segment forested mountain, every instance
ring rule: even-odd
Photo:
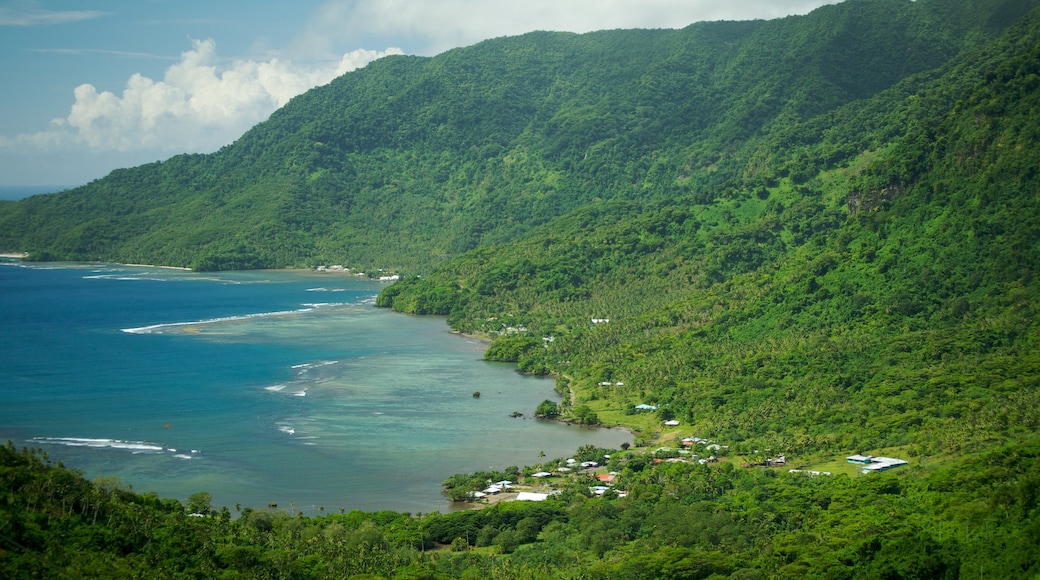
[[[518,361],[524,371],[553,373],[595,408],[647,402],[670,406],[676,417],[751,448],[820,449],[878,448],[914,444],[922,454],[946,451],[1015,427],[1032,429],[1037,420],[1040,355],[1036,321],[1038,289],[1034,272],[1040,262],[1038,148],[1040,31],[1035,13],[1010,29],[1001,41],[957,58],[940,70],[908,80],[879,95],[751,141],[736,157],[747,159],[743,177],[710,199],[644,203],[620,199],[593,204],[541,226],[514,243],[475,250],[424,276],[408,278],[381,293],[380,304],[408,312],[448,314],[454,328],[498,337],[488,356]]]
[[[452,328],[494,339],[485,356],[556,377],[564,418],[585,423],[623,424],[637,431],[636,449],[610,453],[617,494],[592,498],[584,478],[560,484],[562,495],[544,504],[421,517],[354,513],[307,519],[258,512],[191,519],[180,506],[79,480],[27,453],[4,449],[4,570],[47,575],[56,561],[71,576],[137,569],[146,575],[339,577],[364,572],[384,577],[745,578],[791,577],[878,578],[1036,577],[1040,572],[1040,278],[1040,9],[1034,1],[847,0],[802,16],[770,21],[699,23],[682,30],[542,33],[492,40],[430,58],[388,57],[301,96],[221,152],[122,170],[77,190],[0,205],[0,248],[32,251],[37,258],[84,258],[225,268],[333,264],[400,269],[404,279],[384,290],[377,303],[406,312],[447,315]],[[904,457],[910,464],[892,473],[811,478],[753,466],[782,453],[794,467],[820,468],[855,453]],[[654,449],[689,434],[730,446],[722,464],[654,463]],[[511,474],[478,474],[475,480],[531,475],[526,468]]]
[[[233,144],[212,155],[188,155],[125,170],[68,192],[0,205],[0,250],[25,251],[43,259],[90,259],[222,269],[299,266],[339,263],[366,268],[425,269],[472,248],[513,239],[532,227],[598,200],[705,200],[725,195],[745,177],[748,160],[736,155],[754,137],[772,133],[872,95],[913,74],[932,70],[966,49],[986,43],[1035,3],[1031,1],[858,0],[821,8],[807,16],[770,21],[699,23],[682,30],[614,31],[578,35],[543,32],[488,41],[430,58],[388,57],[300,96]],[[789,157],[787,161],[808,174],[813,168]]]

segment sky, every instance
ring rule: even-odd
[[[39,186],[70,187],[101,178],[114,169],[166,159],[180,153],[209,153],[231,143],[296,95],[393,53],[429,56],[486,39],[540,30],[580,32],[622,28],[681,28],[698,21],[768,19],[807,12],[838,0],[508,0],[53,0],[0,0],[0,188]]]

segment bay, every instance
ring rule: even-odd
[[[541,400],[556,399],[552,380],[523,376],[511,365],[481,361],[485,343],[451,333],[443,318],[406,316],[373,307],[381,283],[337,273],[266,271],[211,274],[150,267],[97,264],[28,264],[12,261],[0,263],[0,436],[20,447],[37,447],[91,478],[112,477],[136,490],[185,501],[193,492],[211,492],[215,506],[265,507],[270,504],[304,513],[357,509],[420,512],[452,509],[438,483],[455,473],[537,464],[549,458],[565,457],[584,444],[615,448],[632,438],[622,430],[584,428],[528,418]]]

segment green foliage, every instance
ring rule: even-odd
[[[198,492],[189,496],[187,509],[190,513],[195,514],[208,515],[213,512],[212,503],[212,497],[210,493],[206,492]]]
[[[615,201],[592,204],[535,229],[514,243],[473,251],[424,276],[424,292],[437,287],[456,296],[449,323],[461,331],[488,335],[505,345],[520,341],[508,329],[524,328],[527,336],[553,336],[541,348],[515,349],[518,366],[561,375],[578,402],[570,416],[580,422],[649,402],[700,433],[749,446],[807,452],[909,446],[921,453],[958,453],[1037,427],[1038,337],[1036,264],[1040,263],[1040,236],[1031,215],[1040,215],[1036,123],[1040,110],[1033,86],[1040,57],[1040,18],[1035,13],[1015,25],[1001,41],[969,51],[940,70],[908,81],[871,99],[752,140],[732,158],[745,160],[744,172],[757,171],[706,204],[681,200],[648,204]],[[784,142],[801,161],[815,160],[813,178],[799,181],[765,168],[778,165]],[[874,148],[838,154],[831,147],[849,134]],[[563,271],[570,276],[564,284],[553,283]]]
[[[484,360],[508,362],[518,362],[522,356],[532,349],[540,346],[540,341],[531,337],[523,336],[500,336],[494,340],[484,354]]]
[[[614,31],[581,35],[540,33],[486,42],[434,58],[387,58],[300,97],[223,151],[127,169],[69,192],[0,205],[0,249],[30,250],[37,259],[104,259],[217,269],[338,263],[412,271],[382,292],[376,304],[403,312],[444,315],[454,329],[491,338],[486,359],[516,362],[521,371],[555,375],[565,407],[545,400],[535,412],[591,425],[619,421],[638,428],[637,443],[658,445],[660,422],[674,417],[685,431],[723,443],[751,463],[766,451],[819,459],[890,449],[912,460],[903,473],[812,478],[760,469],[653,461],[650,454],[582,448],[577,456],[609,459],[626,496],[589,497],[588,480],[574,479],[555,500],[416,518],[386,512],[297,519],[279,512],[245,510],[241,518],[189,517],[181,504],[89,482],[28,452],[3,451],[4,545],[0,573],[12,577],[63,575],[264,576],[504,577],[1033,577],[1040,573],[1035,547],[1040,543],[1040,443],[1040,227],[1040,15],[1034,1],[848,0],[801,17],[741,23],[702,23],[677,31]],[[444,482],[447,496],[457,500],[515,473],[457,474]],[[658,406],[657,414],[625,413],[641,402]]]
[[[803,576],[868,578],[883,577],[961,577],[982,573],[999,577],[1033,577],[1040,571],[1040,560],[1034,548],[1040,536],[1040,440],[1033,432],[1012,443],[927,466],[922,458],[899,474],[827,477],[691,463],[645,463],[638,454],[626,456],[620,469],[629,497],[592,498],[569,492],[547,502],[508,502],[482,509],[418,517],[392,512],[334,514],[312,518],[246,508],[238,519],[190,516],[178,502],[134,494],[108,482],[91,483],[35,451],[0,447],[0,494],[9,499],[0,505],[5,528],[0,574],[8,578],[49,576],[262,577],[337,578],[370,575],[377,577],[609,577],[638,578],[726,576],[744,578]],[[588,446],[585,455],[604,452]]]
[[[557,417],[560,413],[560,408],[558,404],[550,400],[545,400],[538,405],[535,411],[535,416],[537,417],[550,419]]]
[[[102,260],[219,269],[345,264],[365,269],[388,268],[423,271],[472,249],[512,240],[536,226],[600,200],[628,200],[644,203],[689,198],[703,203],[718,198],[743,179],[788,176],[801,185],[819,169],[872,146],[859,131],[830,131],[827,148],[785,139],[748,165],[741,151],[761,135],[778,135],[875,95],[988,40],[1036,4],[1032,0],[940,3],[875,0],[824,7],[804,17],[766,21],[695,24],[681,30],[604,31],[582,35],[543,32],[491,40],[429,58],[398,56],[383,59],[303,94],[227,147],[209,155],[186,155],[116,172],[80,188],[0,206],[0,249],[29,251],[36,259]],[[579,263],[562,263],[560,268],[538,273],[540,290],[559,301],[585,300],[587,294],[574,289],[588,280]],[[522,270],[488,280],[476,291],[493,295],[533,272]],[[415,309],[446,315],[451,307],[438,299]],[[660,243],[652,234],[642,244]]]
[[[571,411],[574,420],[583,425],[599,425],[601,421],[596,413],[587,405],[576,405]]]

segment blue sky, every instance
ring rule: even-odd
[[[231,142],[297,94],[389,54],[432,55],[489,38],[540,30],[586,31],[619,28],[680,28],[698,20],[771,18],[808,12],[834,0],[466,0],[42,0],[0,0],[0,186],[74,186],[102,177],[114,169],[152,162],[185,152],[211,152]]]

